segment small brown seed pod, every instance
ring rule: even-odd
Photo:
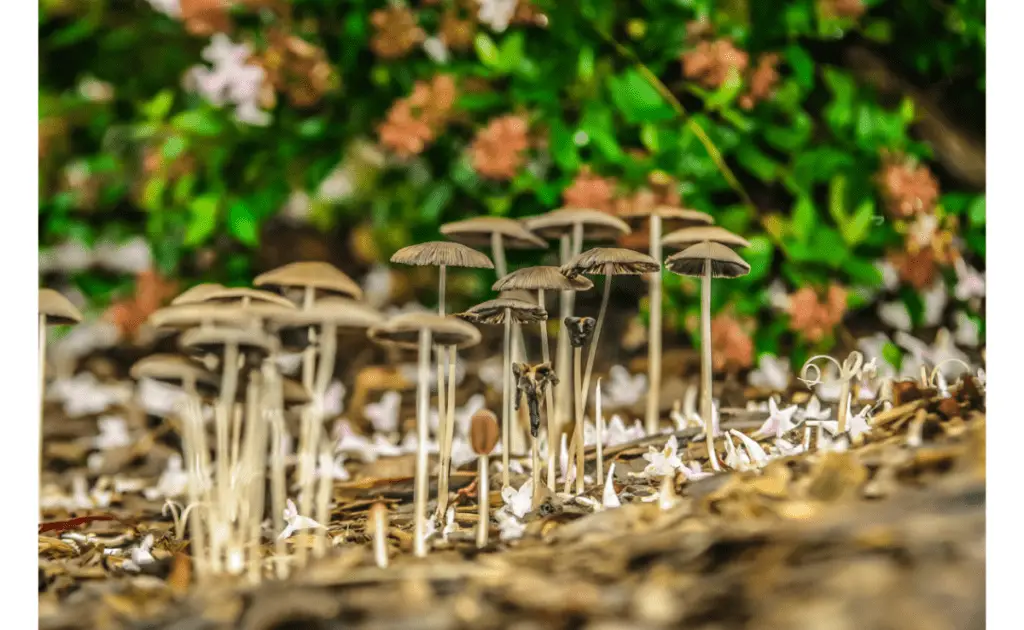
[[[581,348],[593,335],[596,324],[596,319],[589,317],[566,317],[564,322],[569,334],[570,344],[575,348]]]
[[[470,438],[471,445],[474,451],[478,455],[487,455],[491,453],[497,444],[499,437],[499,427],[497,417],[491,410],[483,409],[474,414],[471,419]]]

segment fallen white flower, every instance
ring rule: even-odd
[[[280,540],[286,539],[298,531],[310,529],[326,529],[323,525],[311,518],[304,516],[298,514],[297,508],[292,499],[288,498],[286,506],[283,513],[286,524],[285,528],[277,538]]]
[[[769,416],[761,426],[753,435],[757,437],[768,437],[773,436],[777,438],[794,429],[798,424],[793,420],[798,410],[797,406],[793,405],[781,410],[778,407],[773,396],[768,401],[769,405]],[[818,399],[812,397],[813,401]]]
[[[154,542],[154,538],[152,534],[148,534],[140,543],[138,546],[132,548],[130,555],[130,559],[124,561],[122,566],[126,571],[133,572],[139,572],[143,566],[151,564],[155,562],[155,560],[151,553]]]
[[[385,433],[392,433],[398,430],[400,405],[401,405],[401,394],[394,391],[386,391],[378,402],[366,404],[362,413],[370,422],[376,432]]]
[[[748,382],[751,386],[772,391],[785,391],[788,387],[791,379],[790,362],[788,358],[778,357],[767,353],[760,356],[758,368],[751,371],[748,377]]]
[[[129,446],[132,442],[125,419],[118,416],[102,416],[98,420],[99,435],[93,438],[93,445],[100,450],[109,450]]]
[[[615,463],[614,462],[610,464],[605,485],[603,491],[602,504],[604,508],[616,508],[621,507],[621,503],[615,491],[613,482],[614,476]]]
[[[161,498],[175,498],[185,493],[188,483],[188,473],[184,470],[182,457],[177,453],[172,453],[168,459],[167,467],[162,473],[155,487],[144,489],[143,493],[147,499],[154,500]]]
[[[532,478],[526,480],[518,491],[510,486],[502,489],[502,498],[505,504],[502,509],[519,518],[524,517],[530,510],[532,503],[533,485]]]
[[[634,405],[645,396],[647,388],[647,380],[644,374],[631,375],[626,368],[620,365],[616,365],[610,368],[608,377],[603,394],[605,406],[609,409],[630,407]]]
[[[769,458],[767,454],[758,442],[743,433],[733,429],[729,432],[740,440],[748,455],[750,461],[758,467],[762,467],[768,462]]]
[[[676,436],[672,435],[667,441],[663,449],[657,450],[652,446],[648,447],[648,453],[641,455],[648,463],[641,474],[647,478],[660,477],[667,475],[674,475],[675,471],[683,467],[683,463],[677,454],[678,444]]]
[[[522,537],[526,528],[525,524],[518,520],[517,518],[502,511],[499,511],[494,515],[499,525],[499,539],[502,541],[516,540]]]

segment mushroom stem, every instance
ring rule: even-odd
[[[198,430],[205,431],[196,391],[194,378],[189,378],[183,383],[186,396],[183,412],[183,450],[184,464],[187,476],[187,491],[190,505],[196,506],[202,503],[200,488],[199,456],[198,449],[205,448],[205,440],[196,434]],[[190,520],[190,544],[197,581],[201,583],[204,579],[209,565],[208,562],[204,527],[200,519],[196,517]]]
[[[491,242],[492,254],[497,278],[502,278],[508,274],[507,267],[506,257],[502,234],[496,231],[491,233]]]
[[[377,567],[383,569],[388,567],[388,550],[387,546],[388,526],[388,517],[387,510],[382,505],[377,509],[372,510],[374,522],[373,527],[374,531],[373,536],[373,547],[375,563]]]
[[[509,486],[510,424],[511,391],[512,385],[510,351],[511,331],[511,312],[507,307],[504,311],[503,367],[503,393],[502,412],[502,488]]]
[[[712,265],[710,259],[705,259],[701,290],[702,298],[701,321],[702,325],[701,340],[702,359],[701,364],[701,414],[704,420],[705,430],[709,461],[712,468],[716,472],[721,470],[717,458],[714,446],[712,407],[712,361],[711,338],[711,320],[710,316]]]
[[[603,479],[603,445],[604,423],[602,408],[601,393],[601,380],[599,377],[596,384],[595,399],[596,450],[596,479]]]
[[[284,528],[283,512],[286,502],[285,457],[283,444],[285,433],[284,421],[280,398],[276,397],[271,413],[271,492],[273,532],[281,532]],[[275,537],[275,557],[282,558],[287,555],[287,546],[285,538]],[[285,579],[288,575],[288,565],[284,562],[275,562],[275,571],[277,579]],[[273,387],[275,392],[280,393],[281,381],[275,377]]]
[[[584,402],[583,389],[580,385],[582,357],[582,348],[577,346],[574,350],[574,381],[577,385],[575,412],[575,434],[573,440],[575,445],[576,465],[576,494],[582,494],[584,490],[584,452],[585,448],[584,429]]]
[[[535,437],[531,435],[532,468],[531,473],[533,494],[532,495],[532,504],[533,508],[538,507],[541,494],[540,490],[541,484],[540,475],[541,467],[539,449],[539,436]]]
[[[570,291],[561,291],[559,297],[560,308],[559,329],[556,350],[556,373],[559,381],[554,390],[555,414],[554,421],[550,424],[555,427],[557,432],[563,427],[568,414],[571,392],[570,369],[570,345],[565,324],[565,319],[573,314],[573,299],[574,293]],[[560,240],[560,264],[564,265],[571,257],[572,248],[569,234],[563,234]]]
[[[331,511],[330,507],[333,484],[333,477],[332,473],[333,465],[329,449],[326,444],[321,446],[319,456],[319,478],[317,487],[316,508],[315,520],[324,526],[316,529],[313,552],[314,558],[322,558],[327,552],[327,529],[330,525]]]
[[[316,488],[316,477],[315,473],[318,455],[320,450],[320,436],[324,419],[323,414],[324,398],[333,374],[337,352],[337,324],[324,322],[319,332],[320,348],[320,362],[317,368],[312,390],[314,403],[309,409],[306,441],[299,453],[300,462],[304,464],[300,474],[299,514],[309,514],[314,505],[314,495]],[[307,546],[299,546],[299,564],[304,566],[308,550]]]
[[[586,408],[587,400],[589,393],[589,385],[591,377],[598,344],[603,323],[609,302],[612,279],[612,269],[611,265],[606,265],[605,270],[605,280],[601,304],[593,336],[590,342],[590,347],[588,351],[586,370],[584,374],[582,388],[582,408]]]
[[[545,397],[547,417],[547,486],[553,493],[556,483],[556,469],[557,454],[554,442],[555,437],[558,433],[558,427],[554,412],[553,387],[547,387],[545,391]],[[542,356],[545,363],[550,363],[550,355],[547,326],[547,321],[543,320],[539,322],[541,342]],[[545,302],[544,289],[539,289],[538,294],[538,304],[544,308]]]
[[[660,417],[661,359],[662,349],[662,272],[660,270],[649,275],[649,316],[648,339],[648,386],[645,422],[647,435],[654,434],[658,429]],[[656,212],[651,215],[649,236],[651,257],[657,261],[662,261],[662,248],[661,243],[662,217]]]
[[[448,345],[448,363],[449,367],[448,380],[448,401],[445,419],[443,423],[443,430],[438,438],[440,450],[440,464],[438,476],[438,516],[443,517],[447,510],[449,489],[451,461],[451,452],[454,435],[454,421],[455,403],[456,345]]]
[[[510,426],[510,443],[513,445],[511,451],[518,456],[524,454],[525,450],[525,436],[526,432],[522,421],[523,417],[523,413],[517,413],[512,416],[512,420]],[[512,327],[512,332],[510,352],[510,361],[513,363],[526,361],[525,343],[524,343],[521,324],[515,322]],[[515,388],[515,384],[513,382],[513,392]]]
[[[440,461],[441,465],[438,476],[439,490],[439,498],[442,479],[447,476],[443,466],[444,458],[444,444],[443,437],[447,432],[447,405],[445,390],[445,368],[444,364],[445,354],[442,347],[438,346],[434,348],[436,355],[436,380],[438,423],[437,438],[441,451]],[[439,298],[438,315],[446,316],[446,286],[447,266],[442,263],[439,267]],[[448,369],[452,369],[451,362]]]
[[[240,494],[244,503],[240,512],[238,544],[241,550],[249,552],[248,575],[251,582],[258,583],[262,575],[262,546],[260,542],[260,535],[265,496],[265,480],[267,446],[266,441],[266,423],[262,421],[262,372],[257,369],[250,370],[246,406],[247,417],[246,446],[241,474]]]
[[[230,458],[229,467],[233,472],[238,466],[241,453],[242,429],[244,411],[241,405],[237,404],[233,406],[232,413],[230,435]]]
[[[239,354],[237,343],[232,342],[225,344],[220,397],[215,413],[216,433],[216,453],[218,504],[218,510],[227,511],[234,503],[230,488],[229,445],[229,414],[233,413],[234,405],[237,389]]]
[[[489,526],[489,481],[488,477],[489,467],[489,460],[487,455],[480,455],[478,461],[478,517],[477,540],[477,547],[482,548],[486,546],[488,542]]]
[[[428,488],[427,469],[427,453],[429,394],[429,387],[431,343],[431,331],[427,328],[422,328],[419,334],[417,404],[417,449],[415,467],[414,510],[414,554],[418,557],[426,557],[427,549],[425,536],[426,530],[426,509]]]

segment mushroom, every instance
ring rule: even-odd
[[[586,405],[593,365],[603,323],[609,300],[612,277],[616,275],[638,275],[660,271],[660,263],[646,254],[627,249],[617,248],[594,248],[580,254],[561,267],[562,273],[571,279],[582,274],[605,274],[605,281],[601,304],[595,328],[593,341],[590,346],[581,394],[584,410]]]
[[[478,498],[477,548],[482,548],[487,546],[490,525],[489,520],[489,482],[488,478],[489,466],[488,456],[493,450],[498,440],[499,431],[495,414],[489,410],[483,409],[476,412],[471,419],[470,438],[471,445],[478,458],[478,480],[477,484]]]
[[[821,379],[822,373],[821,369],[814,361],[824,359],[831,362],[840,369],[839,377],[841,384],[837,414],[837,430],[840,435],[847,431],[847,422],[851,385],[853,380],[861,378],[865,371],[864,356],[858,351],[852,351],[841,364],[833,357],[826,355],[816,355],[807,360],[801,370],[799,378],[809,388],[822,383]],[[818,426],[816,446],[820,447],[822,440],[822,428],[820,423]],[[809,379],[809,374],[812,367],[816,373]]]
[[[701,416],[704,421],[709,460],[714,471],[720,470],[713,444],[711,323],[710,310],[712,277],[733,278],[745,275],[750,272],[750,266],[735,252],[716,241],[704,240],[688,248],[669,257],[665,264],[673,273],[702,278],[702,316],[701,343],[702,352],[701,371],[702,386],[701,397]],[[707,230],[724,230],[713,228],[690,228],[691,232]],[[733,235],[739,241],[744,240]]]
[[[661,360],[662,338],[662,273],[649,275],[648,376],[648,388],[645,421],[647,434],[653,434],[657,431],[660,418]],[[694,210],[660,205],[652,208],[638,204],[634,204],[618,215],[627,221],[634,230],[647,221],[649,232],[649,254],[656,261],[662,261],[662,234],[664,228],[676,229],[701,225],[709,225],[714,223],[714,219],[708,214]]]
[[[576,473],[576,482],[577,494],[582,494],[584,487],[583,467],[584,463],[584,423],[583,414],[584,404],[582,392],[582,347],[593,337],[597,321],[590,317],[567,317],[564,322],[574,354],[575,412],[575,425],[570,452],[574,454]],[[568,492],[569,478],[567,469],[565,476],[566,492]]]
[[[417,557],[424,557],[427,552],[426,540],[427,468],[427,453],[426,449],[429,400],[430,351],[432,339],[440,346],[479,343],[480,333],[471,325],[457,319],[426,313],[408,313],[393,318],[368,330],[368,337],[375,342],[406,348],[418,348],[417,421],[417,447],[414,498],[414,552]]]
[[[69,325],[81,322],[82,316],[76,307],[62,295],[56,291],[46,288],[40,288],[38,296],[39,338],[39,356],[40,410],[39,440],[40,466],[42,465],[42,424],[43,402],[45,398],[45,361],[47,336],[46,331],[47,325]]]
[[[519,300],[507,298],[497,298],[477,305],[458,316],[473,322],[493,325],[504,324],[503,361],[502,446],[502,488],[509,486],[510,423],[510,395],[512,391],[510,345],[512,323],[531,323],[547,319],[547,313],[542,306]]]
[[[388,548],[387,544],[388,532],[388,512],[386,504],[380,501],[376,501],[371,507],[368,514],[367,526],[368,534],[373,538],[373,551],[375,563],[378,568],[385,569],[388,565]]]
[[[439,267],[438,298],[438,315],[445,316],[447,267],[481,268],[494,269],[494,264],[486,255],[458,242],[433,241],[405,247],[397,251],[390,259],[392,263],[416,266],[435,266]],[[447,422],[448,413],[446,408],[444,367],[442,355],[438,353],[436,382],[438,402],[438,419]],[[449,371],[454,369],[449,365]]]
[[[544,362],[532,366],[526,363],[513,363],[513,373],[516,384],[515,409],[519,410],[521,406],[522,395],[526,395],[530,421],[533,489],[535,505],[541,494],[539,446],[538,442],[540,422],[540,398],[546,393],[550,393],[548,386],[557,384],[557,378],[549,362]]]
[[[550,266],[538,266],[520,269],[499,279],[491,288],[496,291],[521,290],[537,290],[537,302],[541,307],[545,307],[545,291],[552,290],[567,292],[590,290],[593,286],[593,282],[582,276],[569,279],[562,275],[558,267]],[[548,462],[547,484],[550,491],[555,491],[557,451],[554,442],[559,432],[554,410],[553,387],[545,390],[547,410]],[[550,364],[551,360],[548,339],[547,322],[542,320],[540,326],[542,361]],[[557,377],[552,382],[557,386],[558,382]]]
[[[581,252],[584,242],[613,242],[631,231],[627,223],[620,219],[600,210],[573,208],[561,208],[542,215],[524,219],[524,225],[532,232],[543,239],[560,241],[560,253],[559,264],[564,265]],[[561,426],[569,412],[570,397],[567,390],[570,380],[570,347],[563,330],[559,336],[555,365],[559,381],[555,391],[556,425]],[[574,292],[566,290],[560,294],[559,322],[564,322],[565,317],[572,316],[574,309]]]
[[[208,296],[219,292],[225,288],[223,285],[216,283],[201,283],[181,293],[171,301],[171,305],[200,303],[205,301]]]

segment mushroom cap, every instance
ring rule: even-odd
[[[533,323],[547,319],[547,312],[543,307],[537,304],[513,298],[501,297],[475,305],[465,312],[456,316],[476,323],[491,324],[504,324],[507,311],[512,323]]]
[[[623,235],[631,233],[631,229],[625,221],[603,211],[592,209],[568,208],[560,208],[542,215],[524,219],[525,227],[538,236],[550,240],[557,239],[571,231],[576,224],[583,224],[583,240],[588,241],[613,241]]]
[[[499,430],[498,419],[494,412],[487,409],[481,409],[472,415],[470,430],[470,444],[477,455],[483,456],[491,453],[499,440]]]
[[[393,263],[417,266],[439,266],[494,269],[492,261],[484,254],[460,243],[448,241],[432,241],[411,245],[398,250],[389,260]]]
[[[749,247],[750,243],[745,239],[719,226],[700,226],[696,227],[685,228],[671,232],[662,238],[662,245],[682,249],[699,242],[709,241],[732,247]]]
[[[673,230],[693,226],[710,225],[714,224],[714,218],[709,214],[696,210],[664,205],[660,205],[652,207],[641,207],[636,203],[624,210],[617,213],[617,215],[633,225],[641,223],[646,218],[657,215],[662,218],[663,227],[671,225]]]
[[[201,302],[172,305],[159,309],[151,314],[148,320],[149,324],[156,328],[171,328],[180,330],[192,328],[205,323],[239,326],[247,325],[252,321],[252,317],[244,310],[235,305],[215,302]]]
[[[638,275],[660,271],[660,264],[647,254],[624,248],[593,248],[578,255],[561,267],[561,272],[568,277],[584,274]]]
[[[373,341],[402,348],[415,349],[419,347],[419,335],[421,330],[426,329],[431,332],[433,345],[454,346],[460,349],[478,344],[481,339],[480,332],[472,325],[455,317],[443,316],[429,312],[415,312],[399,315],[369,329],[368,336]]]
[[[536,248],[547,249],[547,242],[533,234],[519,221],[504,217],[481,216],[441,225],[440,232],[452,240],[473,247],[483,247],[491,245],[491,235],[496,233],[501,235],[503,244],[506,249],[529,249]]]
[[[293,310],[276,316],[273,321],[275,328],[279,330],[297,328],[303,328],[333,324],[339,328],[358,329],[367,329],[384,321],[384,315],[367,304],[346,298],[338,297],[328,297],[315,302],[310,308],[303,310]]]
[[[297,308],[294,303],[279,295],[268,291],[243,287],[234,287],[232,288],[223,288],[217,291],[212,291],[205,295],[204,302],[223,303],[237,305],[247,311],[252,306],[260,304],[272,304],[288,310],[293,310]],[[250,300],[248,306],[241,306],[246,299]]]
[[[590,290],[593,286],[593,282],[587,278],[580,276],[570,279],[561,273],[559,267],[553,266],[536,266],[519,269],[512,272],[500,279],[491,287],[493,291],[524,290],[531,291],[542,290],[575,291]]]
[[[184,332],[179,339],[179,346],[187,353],[192,355],[201,354],[220,354],[225,346],[233,343],[237,345],[240,352],[246,353],[269,354],[277,349],[277,340],[273,337],[258,329],[209,326],[192,329]]]
[[[46,288],[40,288],[38,298],[38,314],[47,316],[47,324],[62,325],[79,323],[82,319],[81,313],[65,296],[54,290]]]
[[[199,303],[205,301],[210,294],[216,293],[226,288],[218,283],[201,283],[190,288],[180,294],[170,302],[173,305]]]
[[[711,271],[713,277],[733,278],[747,275],[750,270],[750,265],[731,249],[717,242],[706,241],[694,245],[669,257],[666,261],[666,267],[675,274],[699,277],[703,275],[706,263],[710,261]]]
[[[254,279],[253,285],[259,287],[267,286],[280,288],[295,287],[310,287],[339,295],[356,299],[362,299],[363,293],[359,285],[346,274],[329,263],[317,261],[305,261],[288,264],[261,274]]]
[[[197,387],[208,389],[219,387],[219,377],[202,366],[179,355],[171,354],[155,354],[142,358],[130,367],[130,376],[137,380],[147,378],[175,386],[183,386],[186,381],[193,381]]]

